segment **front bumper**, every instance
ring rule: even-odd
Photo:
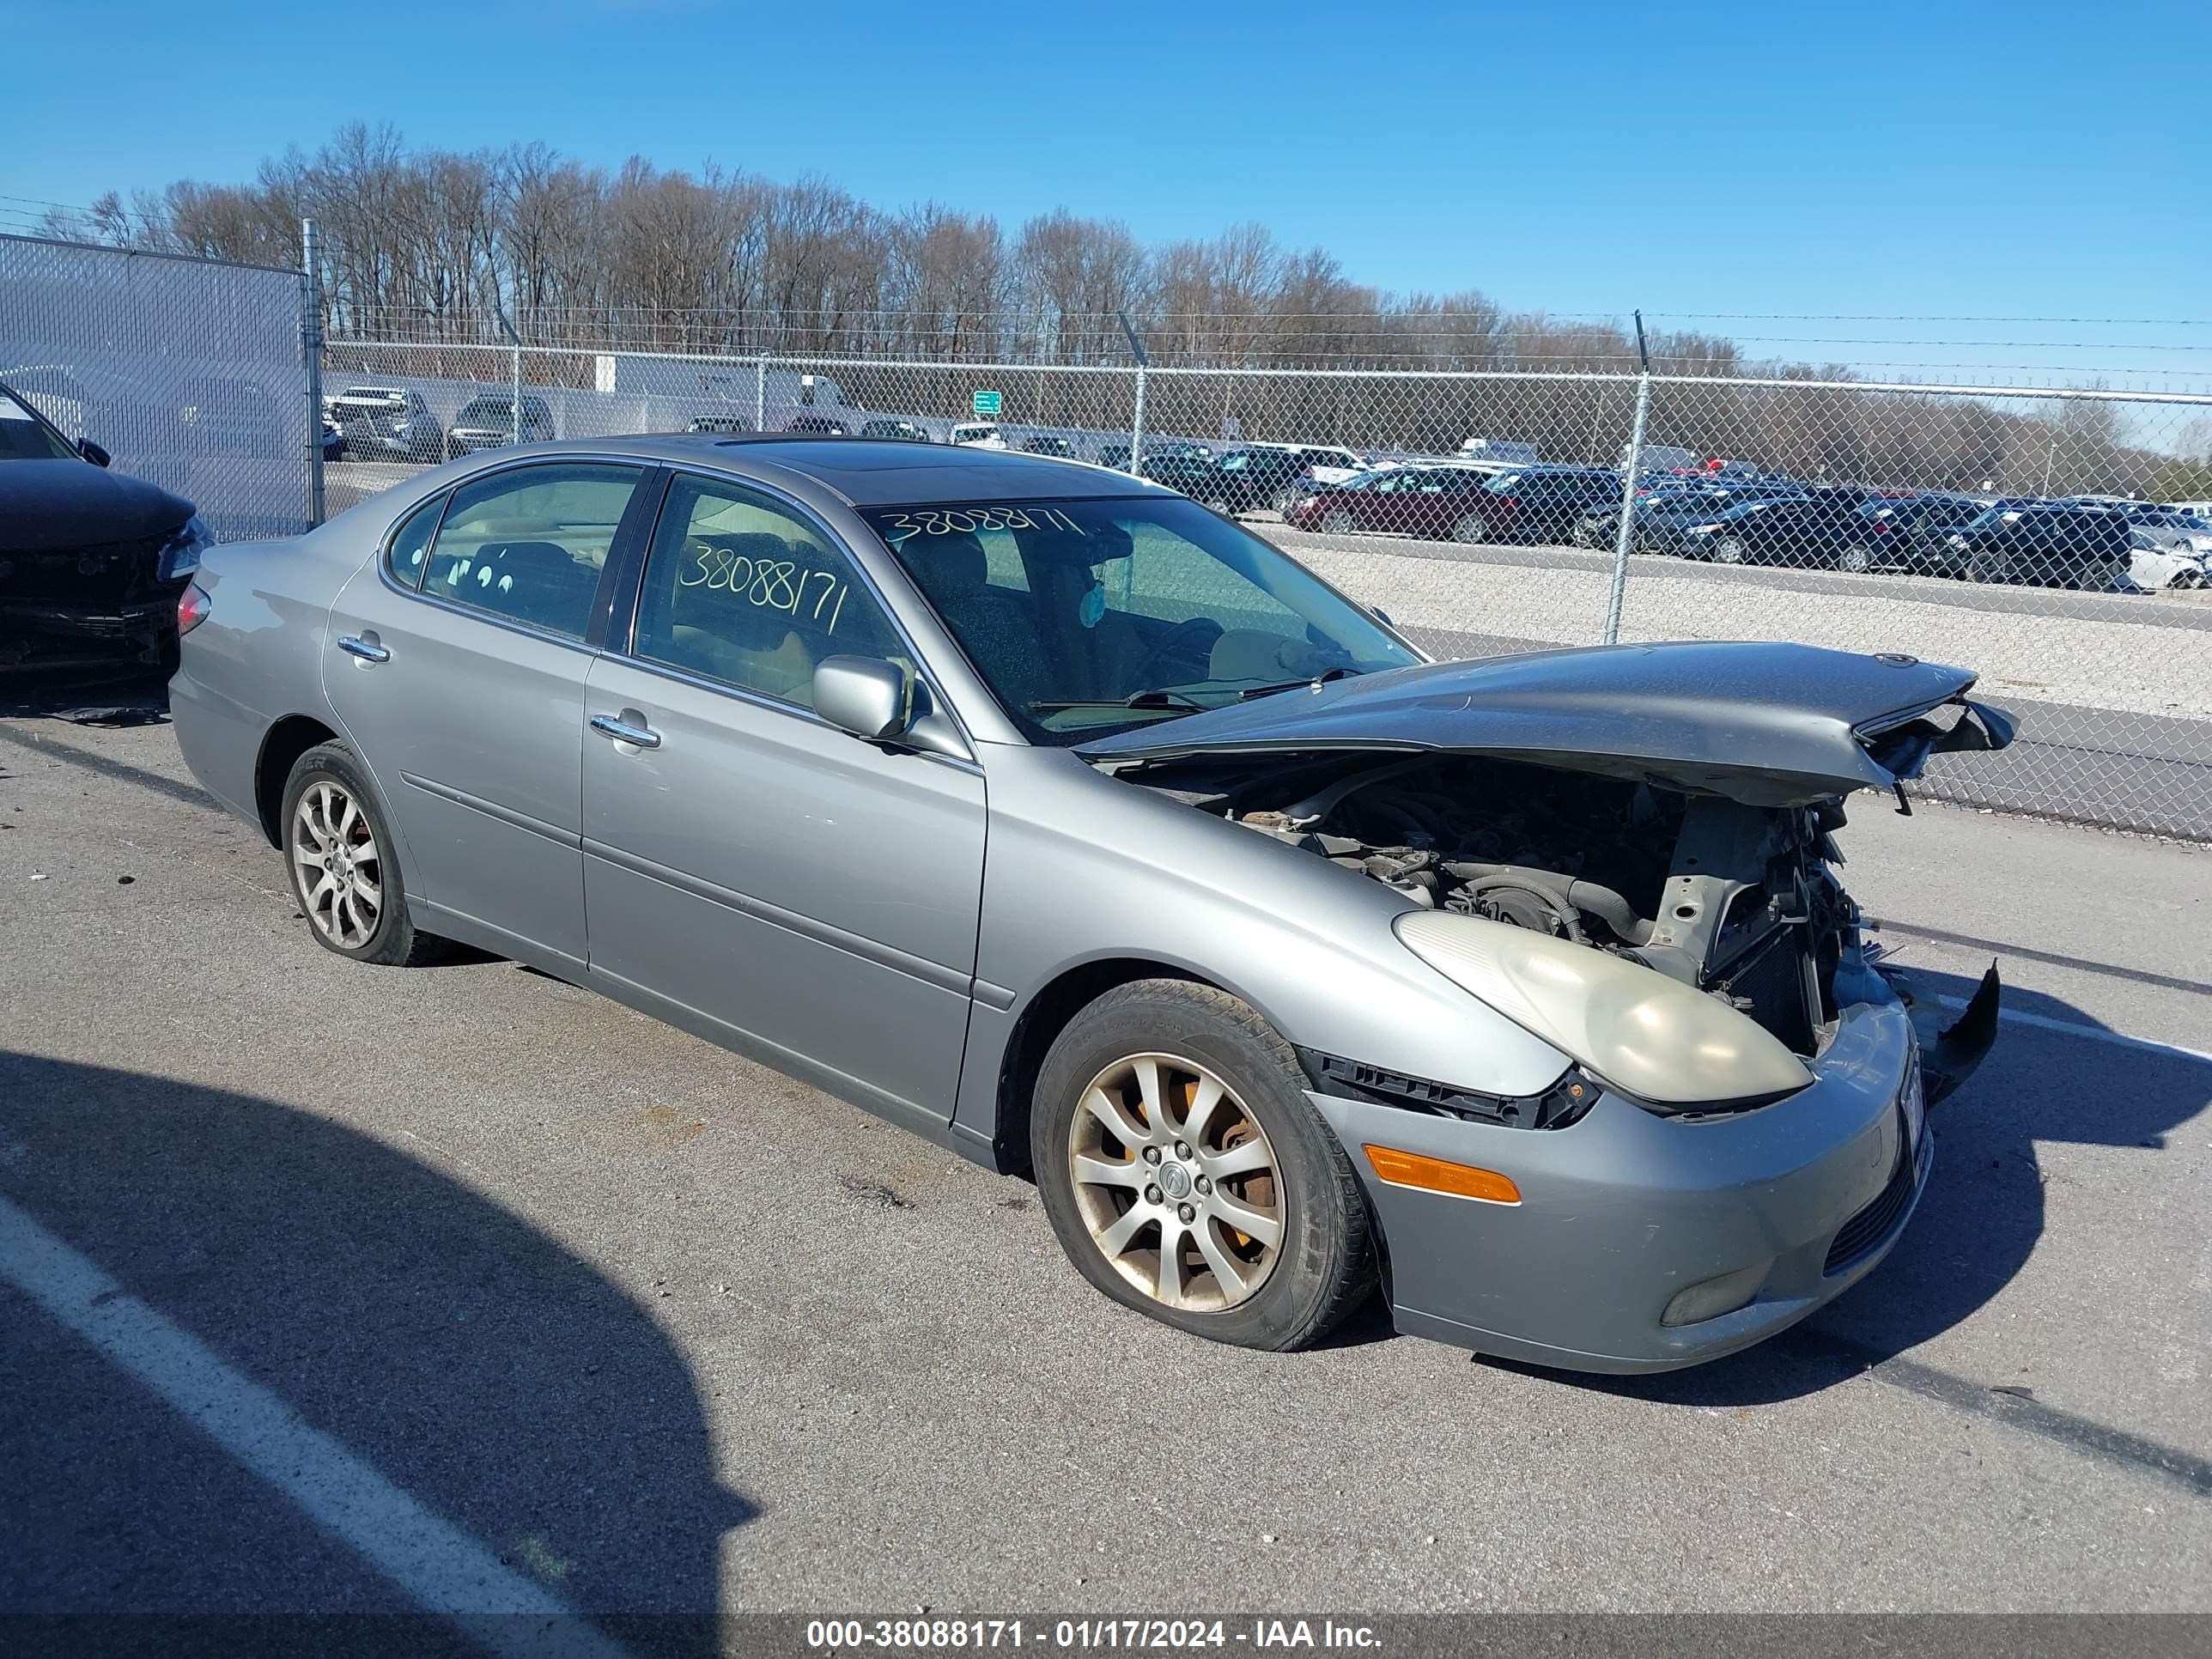
[[[0,672],[41,672],[65,669],[164,665],[175,644],[177,602],[187,581],[179,579],[157,598],[109,605],[64,605],[32,601],[0,605]]]
[[[1616,1373],[1668,1370],[1753,1346],[1808,1316],[1874,1269],[1901,1236],[1929,1177],[1933,1144],[1923,1127],[1908,1147],[1906,1083],[1917,1086],[1918,1039],[1908,1009],[1879,976],[1863,966],[1838,976],[1838,994],[1852,996],[1807,1089],[1769,1107],[1702,1121],[1659,1116],[1609,1094],[1571,1127],[1547,1131],[1493,1126],[1312,1092],[1308,1097],[1340,1136],[1365,1184],[1386,1243],[1394,1311],[1400,1328],[1508,1358],[1569,1370]],[[1370,1143],[1507,1174],[1522,1194],[1517,1206],[1460,1198],[1381,1182],[1362,1152]],[[1692,1324],[1662,1324],[1670,1301],[1692,1285],[1765,1267],[1748,1305]]]

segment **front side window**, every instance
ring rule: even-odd
[[[811,708],[813,672],[823,658],[843,653],[889,659],[904,653],[893,629],[842,548],[787,508],[732,483],[684,475],[671,486],[647,557],[631,655],[781,701]]]
[[[1065,744],[1334,675],[1401,667],[1420,660],[1364,612],[1273,547],[1189,501],[1133,497],[1103,501],[953,504],[863,512],[1016,723],[1036,742]]]
[[[530,466],[501,471],[455,489],[427,560],[422,591],[506,619],[581,640],[610,547],[641,474],[639,469],[618,465],[583,464]]]

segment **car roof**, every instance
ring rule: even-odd
[[[983,450],[907,439],[824,436],[810,434],[671,434],[621,438],[566,441],[500,452],[506,465],[531,453],[553,458],[571,454],[622,455],[673,465],[706,466],[775,483],[794,476],[812,481],[856,507],[934,501],[1012,501],[1067,496],[1157,495],[1162,488],[1113,469],[1019,450]]]

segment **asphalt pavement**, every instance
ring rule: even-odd
[[[1096,1610],[2212,1609],[2212,853],[2072,828],[1859,798],[1844,837],[1853,887],[1898,952],[1956,997],[1994,957],[2012,986],[2000,1047],[1966,1091],[1939,1109],[1933,1188],[1885,1267],[1797,1332],[1715,1366],[1641,1381],[1546,1375],[1391,1334],[1372,1310],[1323,1352],[1271,1357],[1202,1344],[1105,1304],[1062,1261],[1029,1185],[971,1168],[883,1122],[573,987],[497,961],[413,971],[358,968],[315,948],[284,891],[279,856],[198,793],[164,724],[110,730],[25,719],[0,730],[0,1609],[406,1609],[461,1572],[483,1605],[644,1610]]]

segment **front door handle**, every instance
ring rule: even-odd
[[[342,636],[337,641],[341,650],[368,663],[379,664],[387,662],[392,656],[389,648],[374,641],[355,636]]]
[[[641,749],[657,749],[662,742],[660,735],[647,726],[626,720],[616,714],[596,714],[591,716],[589,723],[593,729],[617,742],[629,744]]]

